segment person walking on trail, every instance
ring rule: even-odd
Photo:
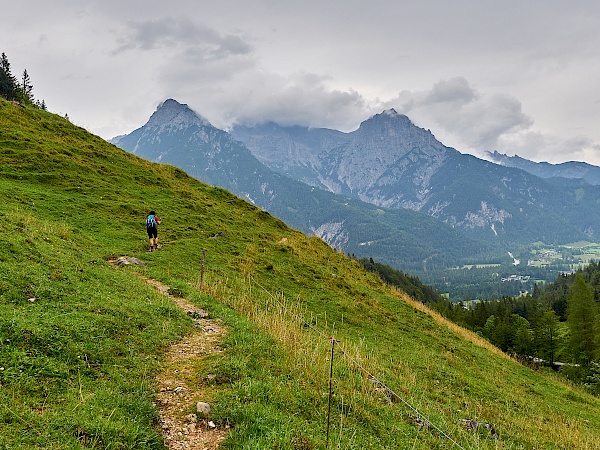
[[[150,211],[150,212],[146,220],[147,233],[149,238],[150,252],[155,251],[158,247],[158,233],[157,226],[161,223],[161,219],[157,216],[155,211]]]

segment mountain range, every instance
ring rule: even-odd
[[[598,233],[597,187],[575,178],[549,179],[522,169],[497,164],[464,154],[437,141],[430,131],[415,126],[409,118],[391,109],[364,121],[357,130],[347,133],[331,130],[315,130],[297,127],[281,127],[273,123],[249,127],[239,126],[232,129],[232,135],[243,142],[265,164],[283,174],[330,191],[347,195],[383,207],[408,209],[423,212],[457,228],[467,229],[482,238],[521,242],[525,240],[561,241],[584,235],[589,239]]]
[[[584,162],[571,161],[558,164],[553,164],[545,162],[534,162],[521,157],[517,155],[509,156],[496,151],[485,153],[486,158],[495,163],[505,166],[518,168],[540,177],[545,178],[554,178],[581,179],[592,185],[600,185],[600,167],[595,166]]]
[[[415,126],[408,117],[390,109],[367,119],[353,132],[303,127],[284,127],[272,122],[247,126],[236,125],[229,133],[215,127],[186,105],[170,99],[161,104],[145,125],[129,134],[114,138],[111,143],[151,161],[174,164],[202,181],[228,189],[304,232],[318,235],[338,249],[361,256],[370,256],[398,268],[418,271],[465,262],[470,258],[491,258],[510,249],[535,241],[565,243],[584,239],[593,240],[600,232],[599,187],[582,179],[541,177],[521,168],[505,166],[464,154],[439,142],[430,131]]]

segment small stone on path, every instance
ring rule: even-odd
[[[209,415],[210,411],[210,404],[209,404],[205,402],[198,402],[197,405],[197,412],[203,416],[203,417],[207,417]]]

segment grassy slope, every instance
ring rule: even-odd
[[[282,222],[217,188],[207,186],[170,167],[147,163],[110,145],[57,116],[31,109],[24,109],[0,100],[0,293],[0,448],[162,448],[154,396],[154,377],[166,347],[191,329],[190,320],[137,276],[137,272],[165,282],[230,325],[223,352],[198,362],[196,383],[209,385],[216,424],[231,424],[233,432],[222,448],[324,449],[327,414],[330,334],[340,340],[335,357],[330,448],[458,448],[437,431],[424,430],[408,420],[414,413],[401,402],[390,403],[354,362],[368,370],[465,448],[600,448],[600,401],[540,373],[534,373],[486,347],[473,336],[447,324],[388,288],[343,255],[334,252],[319,240],[288,229]],[[164,220],[160,231],[164,249],[147,254],[143,223],[147,210],[154,208]],[[473,434],[458,423],[464,417],[492,424],[500,437],[496,442],[485,429]],[[126,254],[146,260],[147,267],[113,267],[107,259]],[[197,289],[202,248],[208,250],[204,290]],[[227,237],[209,238],[221,230]]]

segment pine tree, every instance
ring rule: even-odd
[[[517,314],[513,314],[512,319],[512,324],[514,336],[512,351],[519,355],[528,356],[532,355],[534,346],[532,333],[530,327],[530,322],[526,319]]]
[[[33,92],[33,86],[30,79],[29,74],[25,68],[22,75],[21,86],[22,93],[25,101],[29,103],[34,103]]]
[[[21,80],[17,80],[17,78],[12,75],[10,63],[5,53],[2,53],[0,57],[0,96],[8,100],[15,101],[15,100],[27,105],[32,105],[41,109],[46,110],[45,102],[40,102],[35,100],[33,94],[33,86],[29,75],[26,69],[23,72]]]
[[[17,82],[15,78],[11,73],[10,64],[7,57],[3,52],[0,58],[0,96],[8,100],[17,100],[17,91],[18,87]]]
[[[537,318],[534,325],[534,344],[540,357],[554,363],[560,342],[559,331],[559,319],[554,310],[549,309]]]
[[[577,274],[574,284],[571,286],[567,300],[567,324],[570,332],[569,341],[569,348],[572,357],[575,362],[586,364],[590,363],[594,358],[596,351],[596,325],[598,313],[592,290],[585,282],[584,278],[581,274]]]

